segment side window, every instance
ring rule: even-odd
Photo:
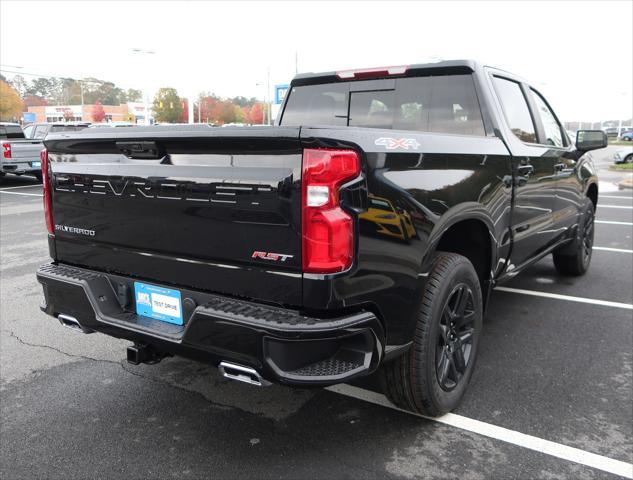
[[[495,88],[501,102],[505,117],[514,135],[524,142],[533,143],[537,142],[534,124],[529,110],[528,105],[519,83],[499,77],[494,76],[494,82]]]
[[[41,139],[45,138],[45,137],[47,133],[47,126],[45,125],[41,125],[36,127],[34,136],[33,138]]]
[[[551,146],[562,147],[564,146],[563,136],[561,127],[552,111],[539,93],[531,89],[531,93],[535,103],[539,115],[543,125],[545,136],[544,143]]]
[[[485,132],[479,104],[476,93],[473,79],[471,75],[450,75],[433,77],[429,108],[429,132],[484,136]]]

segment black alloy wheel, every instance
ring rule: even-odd
[[[444,307],[438,330],[438,343],[436,353],[436,373],[439,384],[444,391],[452,391],[462,379],[470,361],[474,331],[475,310],[472,290],[464,283],[459,283],[452,291]]]

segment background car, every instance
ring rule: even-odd
[[[633,149],[629,147],[625,147],[627,148],[622,148],[616,151],[613,156],[614,160],[614,163],[618,164],[633,163]]]
[[[621,138],[622,140],[627,141],[633,141],[633,130],[630,130],[623,133],[622,132]]]

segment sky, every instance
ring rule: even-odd
[[[563,120],[595,121],[633,117],[633,1],[436,2],[392,1],[255,2],[141,1],[34,1],[0,0],[0,71],[10,79],[17,72],[56,76],[79,78],[92,77],[113,81],[122,88],[137,88],[152,96],[159,87],[175,87],[181,96],[196,96],[203,90],[226,96],[264,97],[269,82],[271,96],[274,84],[288,83],[295,73],[295,54],[299,73],[470,58],[513,72],[525,78],[539,88]],[[133,53],[134,48],[154,52],[150,54]]]

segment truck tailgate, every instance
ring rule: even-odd
[[[121,134],[81,132],[47,138],[51,173],[56,261],[129,276],[164,285],[173,285],[294,305],[301,304],[301,152],[298,129],[251,128],[224,128],[184,131],[139,129]]]
[[[11,161],[20,160],[39,161],[39,156],[42,149],[43,145],[41,140],[11,140],[7,142],[11,144]]]

